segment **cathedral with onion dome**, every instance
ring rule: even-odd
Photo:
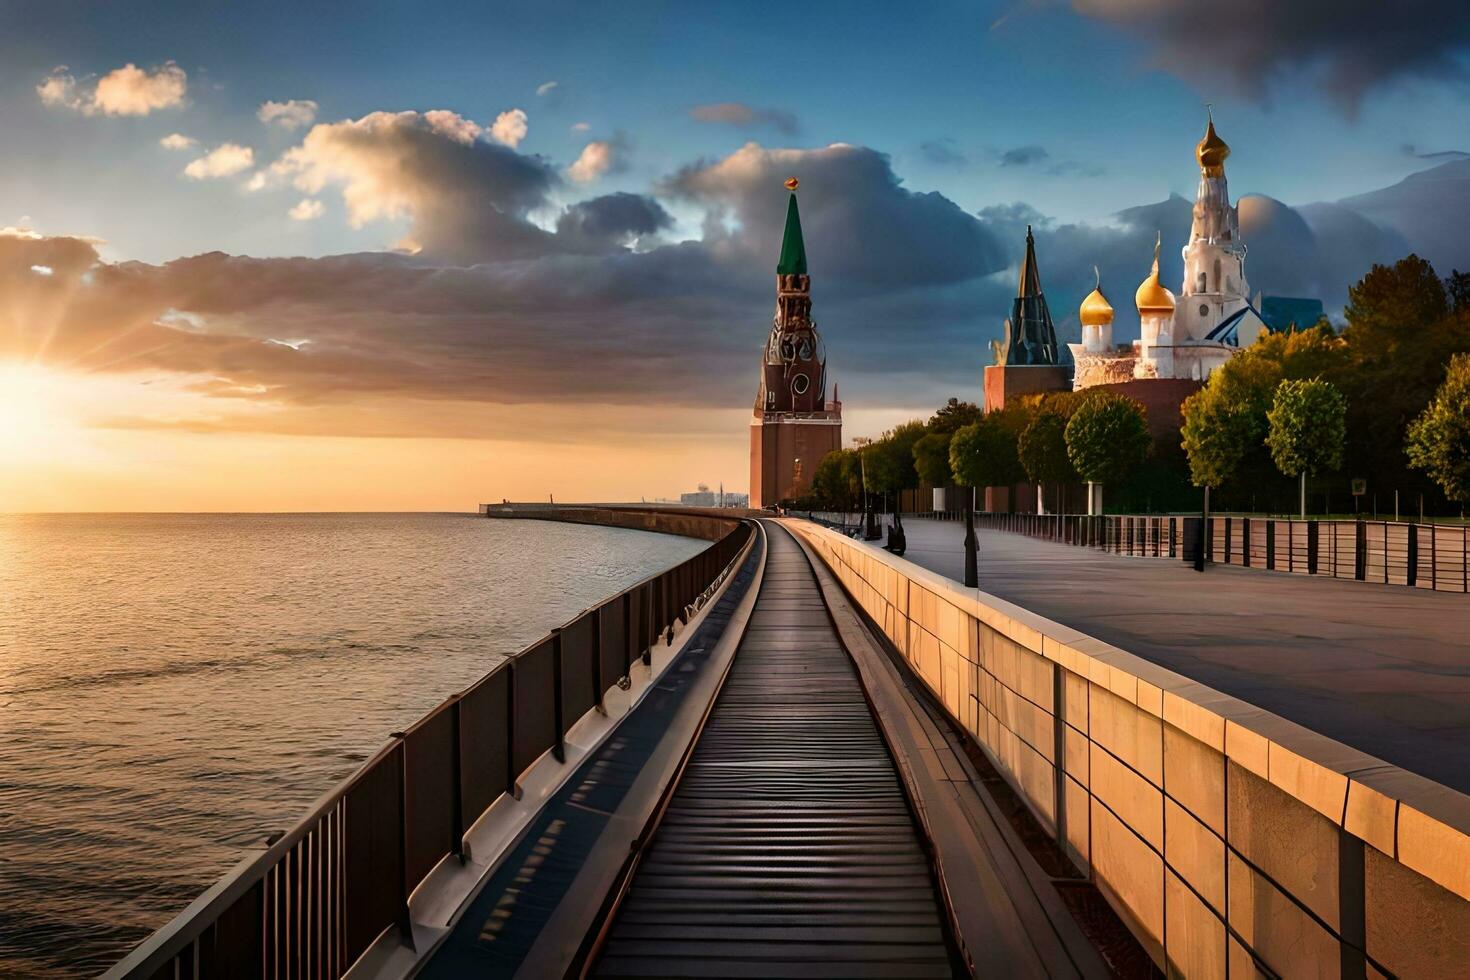
[[[1074,361],[1073,388],[1078,389],[1145,379],[1169,379],[1202,382],[1215,369],[1270,328],[1251,302],[1244,268],[1246,248],[1240,238],[1237,208],[1230,201],[1224,163],[1231,149],[1217,133],[1211,118],[1195,152],[1200,174],[1189,242],[1183,247],[1184,278],[1177,296],[1159,281],[1159,253],[1161,242],[1156,242],[1152,270],[1136,291],[1135,302],[1140,319],[1140,339],[1130,348],[1117,348],[1112,341],[1113,310],[1099,284],[1079,308],[1083,341],[1068,345]]]

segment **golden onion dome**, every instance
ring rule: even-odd
[[[1216,132],[1211,118],[1207,125],[1207,131],[1196,147],[1196,157],[1203,173],[1207,176],[1217,177],[1224,174],[1224,162],[1230,153],[1230,147]]]
[[[1100,275],[1095,267],[1095,274],[1098,280],[1096,287],[1082,302],[1079,312],[1080,322],[1085,326],[1107,325],[1112,323],[1114,316],[1114,310],[1100,289]]]
[[[1159,254],[1161,243],[1161,236],[1157,239],[1152,269],[1150,274],[1139,287],[1136,293],[1136,305],[1140,314],[1172,314],[1175,308],[1175,298],[1171,291],[1162,285],[1159,278]]]

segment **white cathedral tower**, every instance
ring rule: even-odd
[[[1111,307],[1104,328],[1100,309],[1083,309],[1084,343],[1069,345],[1074,357],[1074,388],[1079,389],[1131,379],[1178,379],[1202,381],[1243,347],[1251,345],[1268,327],[1249,300],[1249,288],[1244,274],[1245,245],[1241,242],[1237,209],[1230,201],[1223,164],[1231,149],[1216,133],[1211,117],[1194,153],[1201,171],[1189,242],[1183,247],[1184,281],[1177,297],[1159,281],[1159,243],[1155,248],[1152,271],[1135,293],[1140,322],[1140,338],[1131,351],[1111,349]]]
[[[1175,342],[1214,342],[1236,347],[1249,345],[1265,326],[1249,303],[1249,290],[1244,271],[1246,247],[1240,240],[1237,208],[1230,201],[1224,163],[1231,150],[1215,131],[1212,118],[1195,152],[1201,175],[1193,211],[1190,240],[1182,250],[1185,271],[1174,317]]]

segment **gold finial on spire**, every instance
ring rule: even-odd
[[[794,192],[798,189],[799,183],[799,179],[793,176],[786,179],[784,185],[788,190]]]
[[[1096,287],[1082,302],[1079,312],[1080,323],[1085,326],[1096,326],[1112,324],[1114,315],[1114,310],[1100,289],[1100,273],[1096,264],[1094,268]]]
[[[1161,246],[1161,231],[1157,236],[1151,273],[1138,288],[1135,298],[1137,308],[1140,314],[1172,314],[1175,308],[1175,298],[1171,291],[1162,285],[1159,278],[1159,261]]]
[[[1203,174],[1208,177],[1221,177],[1224,173],[1224,162],[1231,152],[1227,143],[1218,136],[1213,125],[1212,104],[1207,102],[1207,131],[1196,147],[1196,157]]]

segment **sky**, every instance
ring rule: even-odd
[[[1427,0],[1414,18],[1371,0],[1243,0],[1201,16],[1189,0],[893,4],[358,4],[0,3],[0,407],[0,510],[463,510],[498,499],[620,500],[673,496],[700,483],[746,489],[750,407],[770,314],[787,176],[797,176],[818,317],[851,441],[959,397],[974,400],[1009,303],[1027,223],[1035,226],[1043,285],[1064,340],[1098,265],[1127,340],[1129,299],[1163,233],[1166,279],[1178,279],[1207,101],[1233,152],[1226,170],[1240,206],[1252,290],[1321,298],[1332,312],[1368,267],[1419,250],[1442,271],[1470,266],[1460,229],[1470,220],[1470,8]]]

